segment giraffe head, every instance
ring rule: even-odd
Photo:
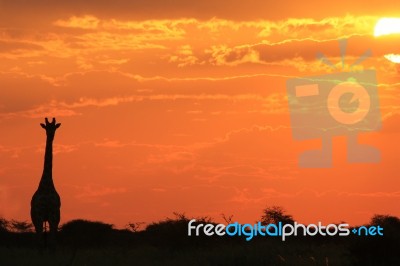
[[[55,117],[54,119],[53,117],[52,122],[50,122],[49,123],[48,118],[45,118],[45,124],[42,123],[40,124],[42,128],[44,128],[46,131],[47,136],[54,138],[55,133],[56,129],[60,127],[61,123],[56,123]]]

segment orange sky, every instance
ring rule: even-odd
[[[54,181],[62,200],[62,222],[77,218],[100,220],[122,226],[129,222],[152,222],[171,216],[173,211],[184,212],[190,216],[208,215],[221,222],[220,214],[234,215],[234,219],[243,222],[255,222],[266,205],[282,205],[299,223],[347,221],[352,224],[364,223],[375,213],[400,215],[400,183],[397,172],[399,143],[399,66],[384,59],[383,54],[399,52],[399,40],[394,37],[373,38],[373,28],[379,17],[397,17],[398,1],[355,1],[339,1],[332,6],[305,0],[300,5],[280,0],[272,6],[261,0],[226,4],[221,1],[204,1],[197,3],[182,0],[166,1],[111,1],[107,4],[102,1],[69,1],[63,4],[52,1],[0,1],[0,217],[29,220],[30,199],[37,187],[42,172],[45,132],[38,126],[45,116],[57,118],[62,125],[55,136]],[[382,162],[378,164],[348,164],[345,158],[345,137],[334,138],[334,166],[326,169],[302,169],[297,166],[297,156],[302,151],[319,145],[317,140],[298,142],[292,140],[285,86],[287,78],[327,74],[334,72],[315,58],[318,51],[322,52],[332,61],[340,65],[338,38],[349,38],[346,61],[351,64],[369,47],[374,55],[360,67],[377,69],[383,126],[382,131],[361,135],[362,142],[373,144],[381,150]]]

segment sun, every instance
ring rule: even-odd
[[[374,36],[376,37],[388,35],[400,34],[400,18],[382,18],[380,19],[379,19],[375,26],[374,31]],[[390,61],[394,63],[400,63],[400,54],[396,54],[392,53],[390,54],[386,54],[384,57]]]
[[[376,37],[384,35],[395,34],[400,34],[400,18],[383,18],[379,19],[375,26],[374,31],[374,36]]]

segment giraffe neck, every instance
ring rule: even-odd
[[[54,135],[52,136],[47,135],[45,152],[44,163],[43,173],[40,181],[39,188],[39,189],[44,190],[54,189],[54,185],[52,177],[52,161],[53,143]]]

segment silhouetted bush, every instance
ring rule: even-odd
[[[23,221],[11,220],[10,225],[11,231],[21,233],[33,232],[35,230],[33,230],[34,228],[32,223],[25,221]]]
[[[9,247],[13,246],[24,247],[30,247],[32,244],[34,238],[34,234],[31,230],[32,225],[30,223],[23,221],[24,222],[13,220],[10,221],[0,217],[0,246],[4,246]]]
[[[113,230],[113,225],[104,223],[103,222],[82,220],[79,219],[68,222],[61,226],[59,237],[64,244],[72,246],[100,246],[108,244],[110,240]]]
[[[9,221],[5,220],[7,219],[1,218],[0,219],[0,233],[7,233],[9,230]]]
[[[200,223],[213,223],[209,217],[187,218],[185,214],[175,213],[174,212],[175,218],[167,218],[161,221],[152,223],[148,225],[144,231],[139,233],[144,240],[148,243],[159,246],[158,245],[174,247],[180,246],[181,247],[186,247],[200,245],[208,243],[211,241],[216,240],[215,237],[207,237],[202,233],[198,236],[188,236],[188,224],[190,220],[195,219],[197,220],[192,224],[195,226]]]
[[[355,264],[362,265],[400,265],[400,220],[398,217],[387,215],[374,215],[367,226],[379,226],[383,228],[383,236],[376,235],[374,236],[353,236],[351,240],[350,252],[354,257],[356,261]]]

